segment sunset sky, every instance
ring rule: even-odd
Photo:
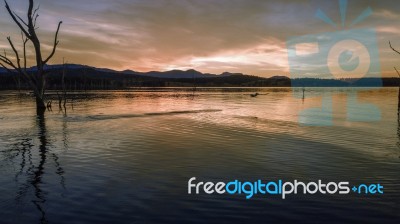
[[[286,48],[286,40],[291,37],[342,30],[339,3],[335,0],[270,0],[266,1],[244,0],[109,0],[36,0],[40,4],[39,31],[44,49],[47,53],[52,46],[53,34],[60,19],[64,22],[60,32],[60,45],[56,55],[50,63],[60,64],[64,56],[68,62],[118,70],[150,71],[154,70],[191,69],[218,74],[227,71],[268,77],[275,75],[289,75],[288,54]],[[392,0],[369,1],[365,0],[349,0],[346,20],[348,24],[370,6],[374,12],[370,17],[351,28],[375,28],[378,34],[378,44],[380,55],[382,74],[386,76],[397,76],[393,69],[396,65],[400,67],[400,56],[391,51],[388,45],[389,40],[400,49],[400,3]],[[19,32],[3,6],[0,11],[0,47],[8,49],[6,37],[10,35],[17,41]],[[28,0],[9,0],[11,7],[24,18]],[[339,24],[336,28],[315,17],[315,13],[319,8],[335,22]]]

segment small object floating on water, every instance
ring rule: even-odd
[[[260,94],[257,93],[253,93],[255,94],[250,94],[251,97],[256,97]]]

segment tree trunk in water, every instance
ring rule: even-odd
[[[44,97],[36,96],[38,95],[35,96],[36,100],[37,115],[42,115],[44,114],[46,110],[46,106],[44,101],[43,98]]]
[[[43,73],[43,69],[39,68],[38,67],[38,71],[36,75],[38,81],[36,84],[36,88],[34,85],[33,87],[35,91],[34,92],[36,103],[37,115],[42,115],[45,113],[46,109],[46,105],[44,97],[45,82],[45,78]]]
[[[398,118],[397,122],[398,120],[398,126],[397,131],[398,139],[399,139],[397,143],[398,148],[400,148],[400,86],[399,84],[398,93],[398,110],[397,112]]]
[[[399,138],[400,136],[400,87],[399,85],[398,92],[398,109],[397,113],[398,117],[398,124]]]
[[[399,85],[398,92],[398,109],[397,113],[398,117],[398,122],[399,126],[398,127],[400,131],[400,87]]]

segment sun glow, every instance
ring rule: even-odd
[[[177,69],[184,70],[193,68],[205,72],[212,72],[218,68],[229,69],[248,68],[252,68],[245,71],[249,74],[261,74],[256,71],[277,70],[287,72],[288,65],[287,54],[286,48],[283,45],[269,44],[256,45],[256,46],[243,49],[238,49],[221,52],[213,55],[201,57],[182,58],[174,63],[164,66],[165,70]]]

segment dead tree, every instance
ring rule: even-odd
[[[398,108],[397,113],[398,117],[397,122],[398,120],[398,128],[397,133],[400,139],[400,81],[398,80],[399,84],[398,82]],[[400,54],[400,52],[392,47],[391,43],[389,40],[389,45],[392,50],[398,54]],[[394,68],[400,80],[400,73],[395,66]],[[399,148],[400,146],[400,141],[399,139],[398,146]]]
[[[27,13],[27,20],[25,20],[19,16],[16,12],[12,11],[7,1],[5,0],[5,6],[14,23],[18,26],[21,31],[23,47],[22,52],[23,50],[22,56],[16,48],[11,38],[12,37],[7,37],[8,42],[15,56],[14,58],[9,58],[4,50],[4,55],[0,55],[0,65],[11,73],[18,74],[24,77],[31,87],[36,100],[37,113],[40,114],[44,113],[46,109],[45,97],[46,81],[46,73],[44,70],[45,66],[54,55],[59,44],[58,35],[62,21],[59,22],[57,28],[54,39],[54,42],[52,50],[48,56],[44,58],[41,48],[41,43],[36,33],[37,27],[36,21],[37,22],[39,6],[34,8],[34,0],[29,0],[29,5]],[[27,54],[26,48],[29,41],[31,42],[34,48],[36,63],[36,70],[33,72],[27,72]]]
[[[66,66],[66,64],[63,57],[63,65],[61,81],[62,87],[62,95],[60,95],[57,89],[57,94],[59,102],[59,106],[60,112],[64,107],[64,111],[66,111],[67,96],[67,92],[65,84]],[[63,108],[62,106],[63,104]]]
[[[390,41],[389,40],[389,45],[392,50],[398,54],[400,54],[400,52],[394,48],[392,46]],[[400,74],[396,67],[394,67],[394,68],[397,73],[400,79]],[[399,86],[400,88],[400,84],[399,82]]]
[[[63,105],[65,111],[66,109],[67,97],[67,93],[65,83],[66,67],[66,65],[63,58],[63,65],[62,78],[62,82],[63,98]]]

